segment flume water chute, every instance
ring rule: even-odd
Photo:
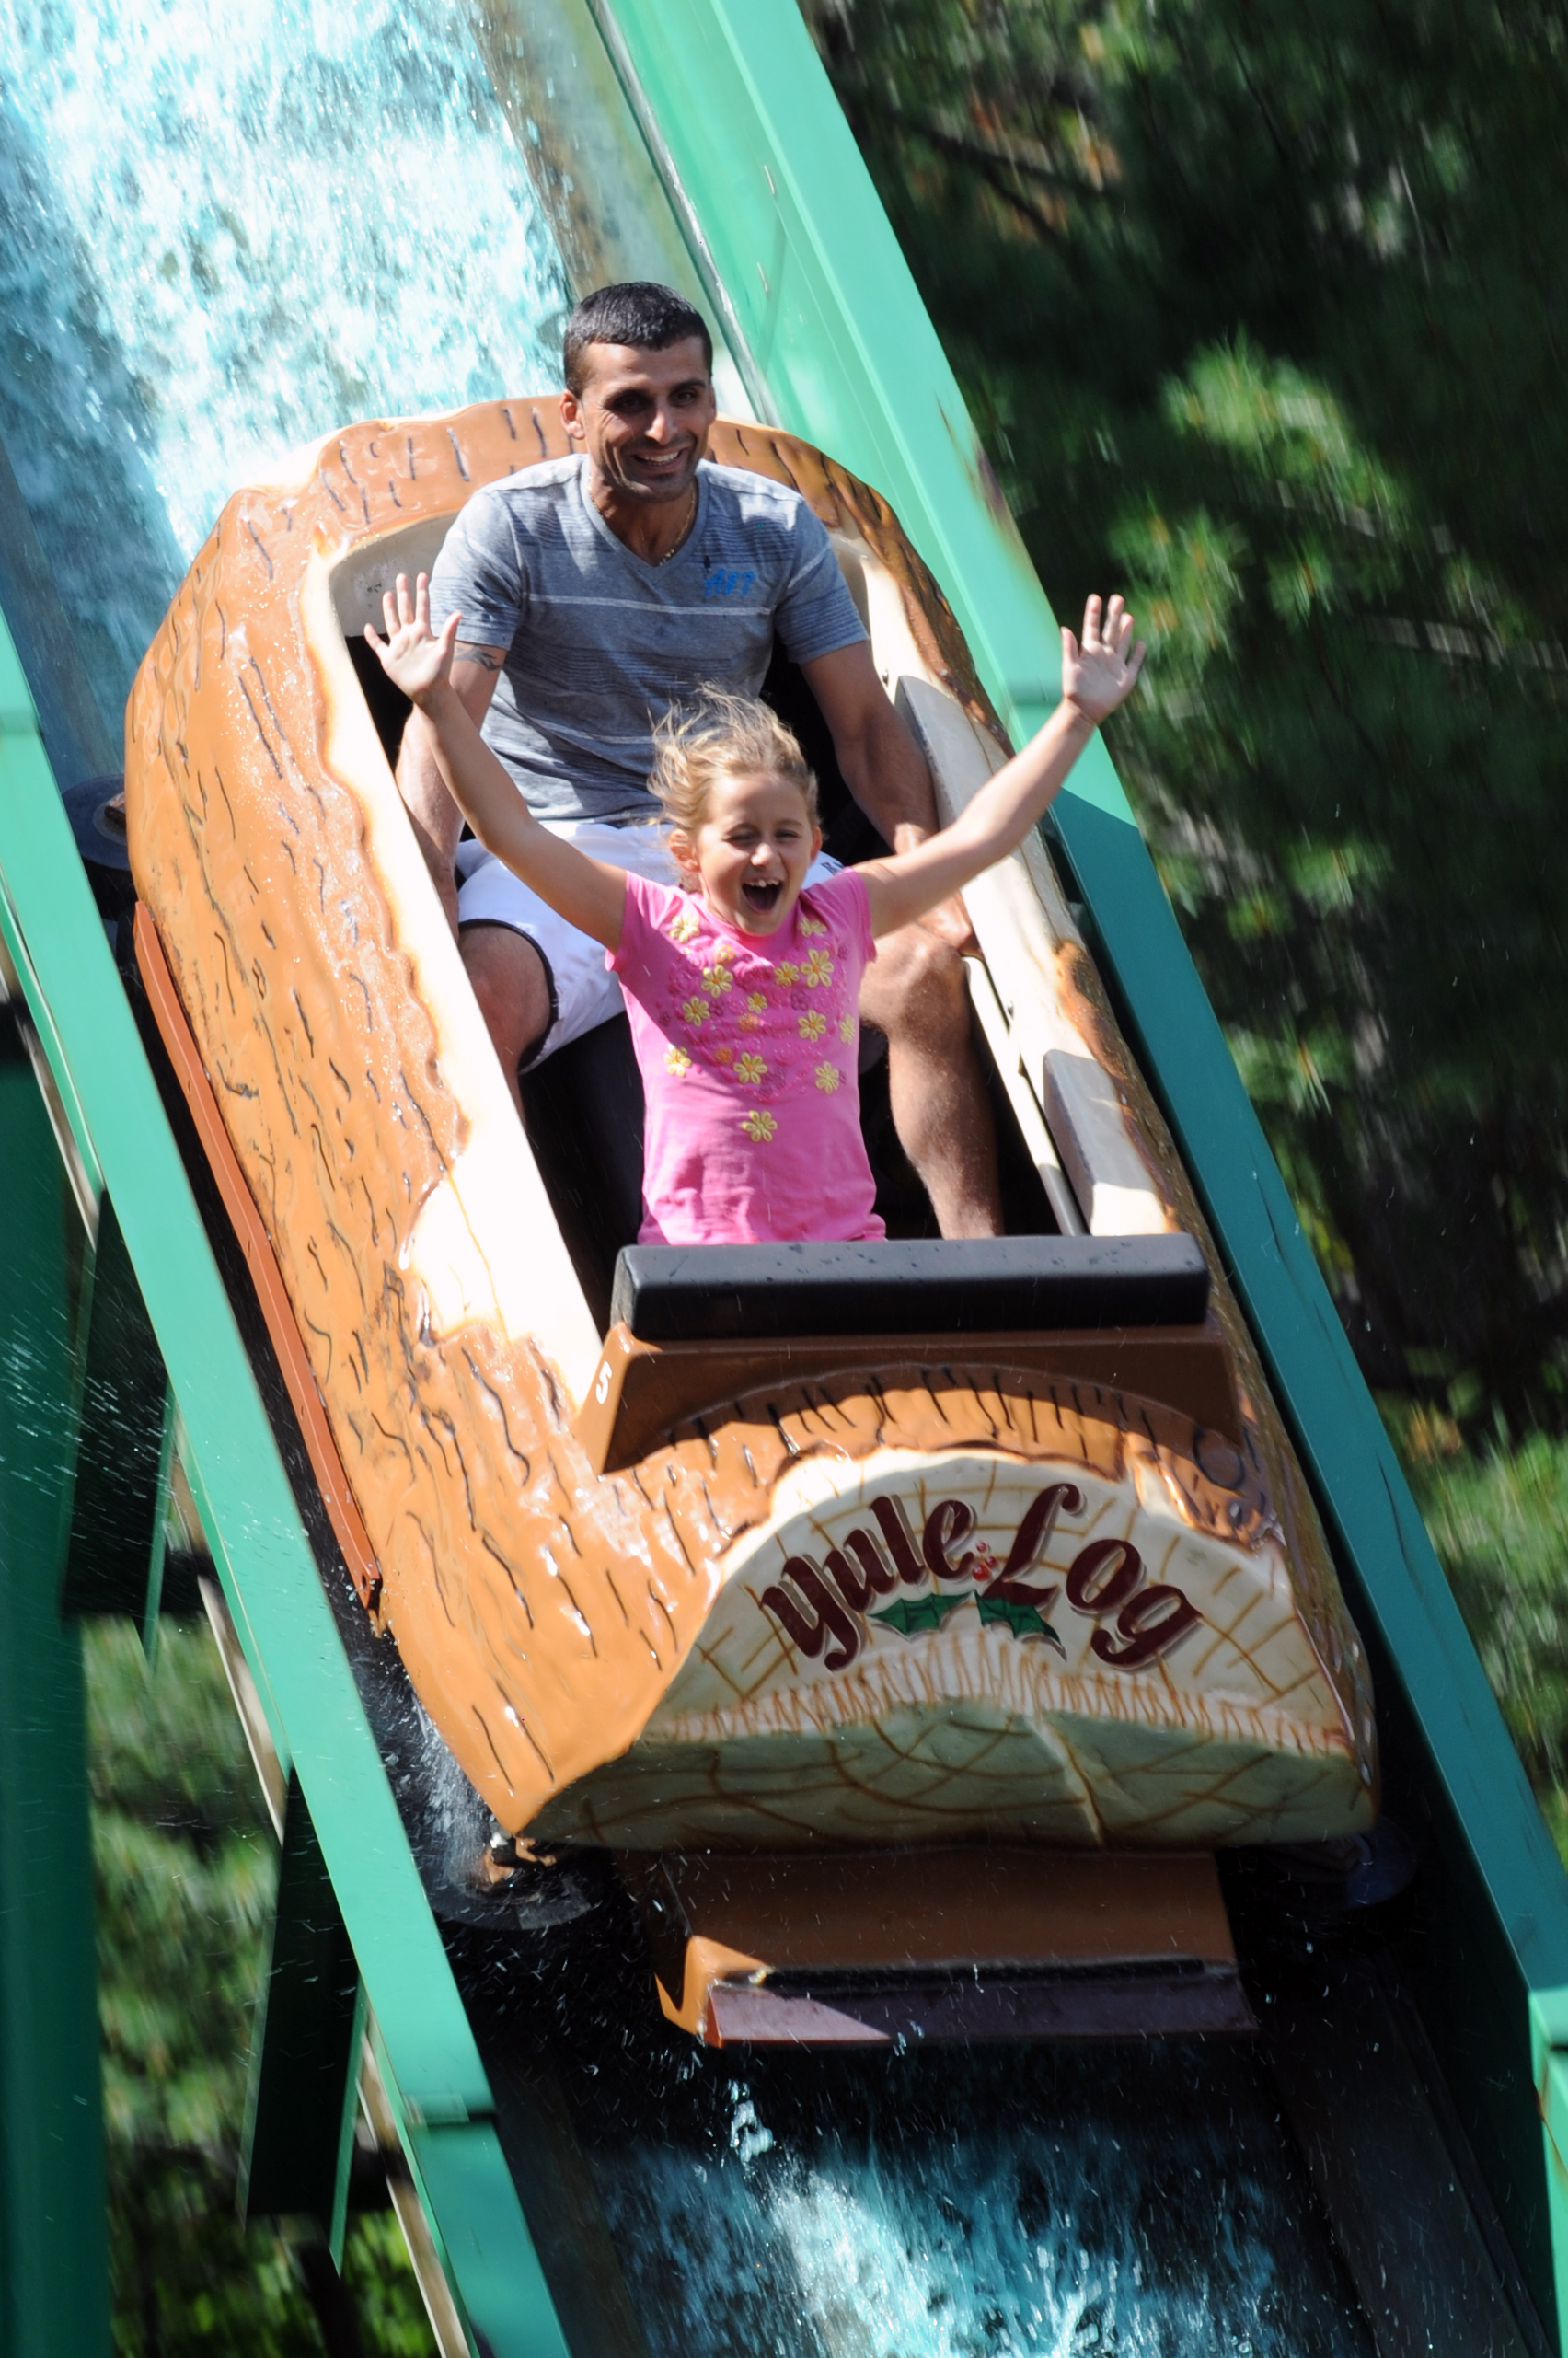
[[[1414,1832],[1422,1861],[1413,1913],[1404,1902],[1320,1935],[1317,1901],[1286,1853],[1241,1849],[1220,1863],[1147,1848],[1066,1850],[1032,1834],[889,1845],[797,1828],[789,1849],[621,1853],[669,2014],[745,2057],[706,2056],[667,2033],[650,2002],[646,1952],[590,1890],[616,1890],[603,1850],[581,1840],[538,1845],[557,1869],[518,1870],[488,1901],[444,1879],[487,1840],[482,1810],[341,1581],[246,1299],[244,1267],[225,1252],[214,1263],[184,1173],[213,1231],[210,1188],[188,1153],[184,1169],[80,884],[18,684],[0,718],[0,988],[21,992],[4,1011],[101,1162],[181,1406],[178,1450],[228,1601],[227,1651],[282,1811],[318,1840],[367,2000],[374,2062],[363,2085],[416,2248],[422,2191],[440,2248],[423,2237],[443,2350],[467,2346],[464,2317],[501,2358],[559,2348],[722,2358],[737,2347],[813,2348],[847,2336],[890,2353],[946,2351],[955,2337],[1244,2340],[1268,2352],[1542,2348],[1528,2306],[1550,2321],[1554,2153],[1562,2144],[1561,1876],[1417,1520],[1104,760],[1083,766],[1050,857],[998,878],[999,912],[973,896],[986,962],[972,970],[1017,1170],[1036,1186],[1015,1243],[1053,1227],[1198,1242],[1211,1278],[1217,1264],[1123,1046],[1080,961],[1077,908],[1216,1227],[1374,1647],[1396,1815]],[[962,405],[788,0],[594,0],[585,5],[417,12],[416,35],[450,37],[455,53],[481,33],[496,89],[508,58],[536,36],[554,44],[554,103],[534,109],[548,168],[582,207],[615,211],[613,139],[593,147],[564,130],[617,75],[650,130],[635,183],[685,221],[759,413],[783,417],[891,494],[963,618],[970,645],[999,705],[1028,708],[1049,618],[1009,539]],[[615,1252],[568,1199],[589,1154],[564,1174],[548,1126],[517,1160],[482,1088],[435,1156],[410,1169],[431,1207],[406,1266],[406,1201],[395,1251],[375,1265],[394,1290],[418,1271],[430,1337],[412,1328],[419,1352],[467,1316],[548,1329],[584,1398],[558,1375],[543,1451],[594,1498],[601,1483],[627,1487],[676,1425],[667,1459],[696,1490],[721,1358],[724,1403],[751,1402],[752,1345],[800,1383],[805,1410],[790,1435],[813,1470],[831,1463],[830,1387],[861,1372],[886,1335],[673,1332],[647,1302],[618,1329],[611,1317]],[[1152,1586],[1193,1598],[1129,1525],[1143,1575],[1106,1616],[1080,1612],[1066,1593],[1089,1534],[1058,1510],[1027,1570],[1013,1566],[1021,1518],[937,1476],[928,1500],[897,1471],[907,1556],[875,1509],[890,1502],[873,1452],[830,1500],[779,1492],[773,1561],[757,1598],[778,1587],[802,1622],[795,1684],[809,1698],[864,1674],[928,1658],[923,1618],[982,1665],[1062,1663],[1044,1633],[1098,1667],[1093,1637],[1126,1643],[1115,1621]],[[1228,1510],[1236,1492],[1198,1428],[1234,1444],[1251,1430],[1296,1574],[1284,1634],[1344,1701],[1362,1680],[1344,1624],[1311,1568],[1322,1561],[1268,1393],[1216,1286],[1202,1330],[1034,1319],[989,1350],[975,1397],[994,1452],[1001,1398],[991,1380],[1069,1376],[1120,1399],[1107,1441],[1126,1432],[1130,1394],[1150,1421],[1134,1450],[1147,1499],[1173,1468],[1212,1484]],[[117,730],[128,669],[114,663],[141,651],[191,544],[145,572],[152,612],[110,630],[108,589],[130,546],[156,557],[140,508],[120,496],[154,445],[142,410],[116,408],[116,376],[81,377],[102,401],[34,401],[34,438],[6,431],[71,624],[53,629],[55,652],[75,646]],[[241,1116],[250,1069],[196,1057],[188,1079],[271,1311],[338,1544],[368,1594],[380,1586],[398,1645],[420,1636],[417,1580],[404,1624],[346,1470],[354,1461],[352,1384],[339,1347],[353,1315],[328,1327],[332,1363],[310,1323],[343,1268],[327,1225],[301,1220],[292,1297],[257,1207],[273,1201],[264,1162],[248,1182],[219,1108]],[[353,860],[376,837],[382,772],[363,763],[364,727],[313,588],[307,630],[269,640],[246,607],[273,708],[252,721],[236,672],[223,675],[236,752],[261,728],[289,772],[294,819],[314,824],[294,744],[331,744],[312,777]],[[588,1769],[548,1804],[579,1825],[622,1829],[672,1762],[715,1798],[692,1738],[724,1769],[718,1800],[751,1808],[762,1789],[724,1697],[687,1709],[698,1645],[625,1752]],[[954,762],[988,762],[984,708],[972,711],[940,607],[887,596],[885,515],[869,497],[838,537],[906,707]],[[337,436],[242,513],[266,539],[286,494],[323,524],[330,604],[346,632],[355,626],[349,574],[363,555],[374,584],[373,521],[332,466]],[[363,1001],[351,958],[289,960],[259,944],[270,1032],[315,1085],[300,1023]],[[394,303],[369,338],[388,373],[308,410],[269,446],[293,446],[332,419],[542,379],[528,352],[492,380],[404,389]],[[373,948],[380,922],[415,1003],[455,969],[367,869],[367,898],[352,912]],[[248,458],[244,404],[226,405],[221,371],[193,432],[223,487],[267,468]],[[661,253],[595,248],[591,269],[563,243],[578,287],[624,274],[667,278],[694,290],[691,259],[672,229]],[[437,989],[438,1078],[490,1053]],[[526,1255],[485,1249],[487,1200],[521,1185]],[[1248,2042],[1150,2040],[1159,2027],[1238,2028],[1237,1952],[1260,2036]],[[389,1427],[421,1467],[449,1460],[455,1429],[433,1414]],[[346,1155],[341,1092],[326,1067],[302,1136],[317,1114],[324,1160]],[[47,164],[31,184],[47,199],[84,110],[32,124]],[[51,271],[13,273],[14,317],[46,288],[40,316],[79,321]],[[290,2150],[341,2150],[331,2108],[285,2116]],[[276,13],[271,72],[286,87],[296,77],[303,12]],[[92,165],[104,187],[127,143],[135,156],[144,119],[110,117]],[[330,329],[331,289],[294,293],[278,331]],[[389,531],[398,518],[354,433],[341,438],[358,483]],[[425,1682],[455,1741],[481,1742],[463,1690]],[[436,506],[466,496],[462,469],[415,426],[418,466],[444,467]],[[1201,1638],[1189,1634],[1122,1682],[1175,1679]],[[417,1058],[365,1058],[384,1086],[408,1068],[409,1121],[431,1073]],[[47,618],[6,574],[3,602],[19,642]],[[292,1204],[311,1217],[308,1159],[272,1158]],[[770,2052],[756,2039],[854,2038],[864,2052]],[[939,2038],[1045,2037],[1030,2053],[929,2044]],[[222,550],[246,601],[255,549],[239,531]],[[235,284],[192,279],[186,295],[198,322]],[[1073,1483],[1072,1464],[1042,1464],[1030,1504]],[[79,253],[108,276],[125,249],[85,238]],[[159,176],[121,175],[126,222]],[[370,19],[321,34],[332,53],[379,29]],[[172,995],[169,1037],[190,1036],[199,1007]],[[1069,2035],[1128,2035],[1090,2056],[1055,2043]],[[1090,1604],[1126,1558],[1078,1573]],[[482,248],[468,253],[453,299],[469,309]],[[1034,1600],[986,1594],[998,1560]],[[116,761],[54,755],[59,782]],[[498,1610],[485,1641],[525,1659]],[[459,1648],[474,1636],[468,1600],[455,1582]],[[759,1603],[756,1624],[777,1650],[783,1623]],[[49,676],[22,649],[34,693],[48,705]],[[896,1949],[925,1992],[895,1987]],[[438,1627],[439,1583],[426,1589],[426,1628]],[[1103,1925],[1115,1913],[1124,1930],[1108,1959]],[[1267,1544],[1243,1568],[1274,1577]],[[187,836],[183,884],[191,884],[194,838]]]

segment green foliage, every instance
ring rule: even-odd
[[[1476,1404],[1560,1420],[1568,1316],[1568,846],[1559,826],[1568,603],[1568,410],[1554,398],[1558,334],[1547,263],[1568,226],[1556,94],[1568,23],[1561,6],[1316,0],[1304,10],[1260,10],[1242,0],[806,0],[836,86],[1058,611],[1071,618],[1089,588],[1125,584],[1153,646],[1146,689],[1113,727],[1113,747],[1368,1374],[1391,1388],[1441,1391],[1468,1370]]]
[[[1515,1449],[1500,1434],[1480,1450],[1463,1448],[1458,1428],[1441,1416],[1392,1408],[1387,1411],[1423,1512],[1465,1619],[1564,1861],[1568,1864],[1568,1443],[1538,1433]]]
[[[368,2213],[352,2222],[344,2257],[344,2280],[351,2295],[364,2352],[375,2358],[430,2358],[435,2345],[414,2283],[401,2231],[393,2212]]]
[[[103,1950],[99,1959],[107,2122],[112,2142],[129,2150],[198,2149],[217,2167],[230,2159],[243,2109],[249,2031],[275,1878],[275,1849],[227,1689],[205,1628],[170,1623],[160,1629],[156,1669],[149,1674],[134,1628],[120,1621],[87,1624],[95,1859]]]
[[[234,2200],[252,2021],[276,1877],[275,1845],[215,1648],[204,1625],[164,1622],[150,1672],[133,1625],[119,1620],[86,1624],[96,1890],[117,2348],[130,2358],[190,2358],[219,2349],[238,2358],[291,2358],[324,2349],[315,2311],[286,2245],[266,2228],[242,2229]],[[432,2341],[398,2228],[388,2214],[353,2219],[344,2262],[364,2352],[399,2358],[430,2352]]]

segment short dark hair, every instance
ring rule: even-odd
[[[676,291],[656,283],[632,282],[605,285],[579,301],[567,321],[563,341],[564,379],[570,392],[580,398],[591,373],[587,352],[593,344],[609,344],[648,351],[662,351],[691,338],[701,342],[707,372],[711,373],[713,353],[711,336],[700,314]]]

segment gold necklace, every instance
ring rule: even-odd
[[[686,544],[695,525],[698,504],[698,486],[695,480],[690,490],[688,513],[677,539],[664,555],[656,561],[656,567],[667,564],[679,553]]]

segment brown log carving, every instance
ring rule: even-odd
[[[176,596],[137,676],[127,716],[127,815],[151,989],[177,1006],[193,1049],[180,1074],[259,1284],[344,1555],[446,1740],[502,1824],[521,1831],[550,1799],[633,1743],[691,1656],[739,1541],[768,1521],[777,1483],[808,1458],[849,1467],[881,1451],[950,1451],[960,1433],[1017,1462],[1060,1464],[1065,1446],[1108,1462],[1129,1447],[1111,1397],[1083,1387],[1081,1414],[1035,1376],[951,1364],[939,1337],[912,1349],[909,1367],[742,1403],[721,1426],[684,1425],[626,1470],[600,1475],[572,1429],[580,1403],[535,1335],[480,1315],[443,1325],[412,1275],[415,1231],[491,1118],[465,1082],[490,1054],[388,771],[327,607],[322,569],[410,523],[454,514],[475,487],[566,449],[553,399],[482,403],[446,419],[362,423],[324,440],[290,479],[236,492]],[[1240,1448],[1212,1434],[1193,1451],[1157,1419],[1136,1443],[1183,1514],[1242,1549],[1285,1541],[1294,1569],[1296,1606],[1342,1755],[1369,1782],[1372,1739],[1367,1679],[1319,1527],[1217,1263],[1215,1298],[1244,1395]],[[922,659],[981,725],[1001,735],[945,599],[881,497],[807,445],[766,427],[721,424],[713,455],[798,487],[829,527],[860,537],[896,579]],[[1075,982],[1178,1223],[1205,1233],[1189,1185],[1085,958]],[[1226,1453],[1225,1480],[1210,1482],[1199,1462],[1204,1446]],[[501,1089],[491,1058],[484,1102]]]

